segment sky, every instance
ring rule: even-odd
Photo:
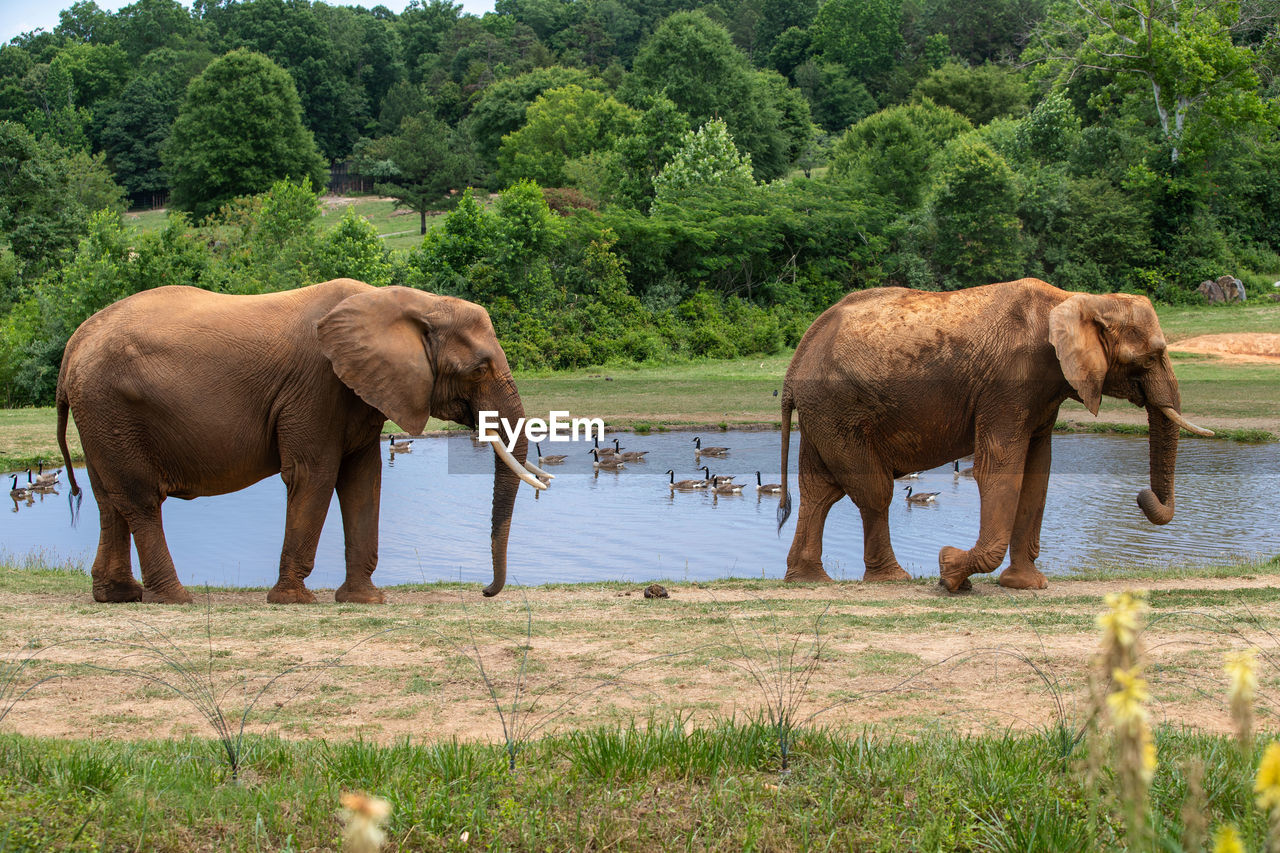
[[[40,28],[50,31],[58,24],[60,11],[71,6],[75,0],[56,0],[52,2],[37,0],[0,0],[0,44],[4,44],[21,33]],[[326,0],[331,5],[359,5],[369,8],[382,4],[398,14],[407,6],[409,0],[364,0],[360,2],[343,2],[339,0]],[[464,12],[479,15],[494,9],[494,0],[460,0]],[[99,8],[108,11],[116,11],[135,0],[95,0]],[[189,2],[183,4],[189,7]]]

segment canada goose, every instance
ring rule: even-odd
[[[36,478],[34,484],[41,487],[55,485],[58,481],[63,469],[59,468],[56,472],[43,473],[43,461],[38,459],[38,469]],[[31,476],[29,468],[27,471],[30,484]]]
[[[19,488],[17,484],[17,473],[10,476],[12,478],[10,494],[11,498],[16,501],[26,500],[29,495],[29,489],[25,488]]]
[[[782,484],[775,483],[767,484],[762,484],[761,479],[761,472],[757,470],[757,492],[765,494],[777,494],[782,492],[783,488]]]
[[[625,461],[632,462],[644,461],[644,456],[650,451],[627,451],[623,452],[620,447],[618,439],[614,439],[615,449],[615,454]]]
[[[960,467],[960,463],[959,459],[954,461],[953,479],[958,479],[962,477],[970,478],[974,478],[974,471],[973,467],[968,467],[962,470]]]
[[[934,503],[939,492],[925,492],[914,494],[912,493],[913,487],[908,485],[905,490],[906,494],[906,501],[911,504],[923,504]]]
[[[390,439],[389,446],[389,452],[394,453],[399,453],[412,452],[412,446],[413,440],[408,438],[405,434],[399,442],[394,436]]]
[[[736,484],[728,482],[724,482],[713,486],[715,494],[720,495],[726,495],[741,494],[744,488],[743,484]]]
[[[717,446],[702,447],[700,437],[694,437],[695,449],[695,457],[705,456],[722,457],[727,455],[730,449],[729,447]]]
[[[706,475],[707,481],[712,485],[717,486],[732,482],[736,475],[712,475],[706,465],[699,470],[703,470]]]
[[[598,453],[599,457],[608,458],[615,456],[620,450],[616,447],[600,447],[598,437],[594,441],[594,447],[588,450],[589,453]]]
[[[670,476],[669,489],[685,491],[700,490],[706,488],[707,484],[706,480],[700,479],[689,479],[678,481],[674,481],[674,470],[670,468],[667,472]]]
[[[623,468],[625,464],[623,460],[615,456],[601,458],[598,451],[593,448],[592,452],[595,458],[592,466],[597,469],[616,470]]]
[[[535,442],[535,447],[538,454],[538,461],[539,465],[545,464],[552,465],[565,463],[567,455],[560,454],[554,455],[543,456],[540,447],[540,443]]]

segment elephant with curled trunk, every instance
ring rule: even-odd
[[[1151,523],[1167,524],[1174,513],[1174,477],[1179,427],[1211,435],[1182,418],[1179,391],[1156,314],[1146,298],[1127,295],[1070,294],[1033,278],[947,293],[885,288],[852,293],[820,316],[803,336],[787,372],[782,397],[782,472],[785,485],[792,414],[798,410],[800,435],[799,469],[800,509],[785,578],[791,581],[829,581],[821,561],[823,527],[831,506],[847,494],[859,508],[864,530],[865,581],[889,581],[909,578],[895,559],[889,537],[888,508],[895,495],[894,477],[944,464],[971,453],[982,502],[979,541],[968,551],[948,546],[939,553],[940,583],[952,592],[969,587],[970,574],[996,570],[1009,552],[1010,566],[999,576],[1002,586],[1044,589],[1047,580],[1035,566],[1050,468],[1051,436],[1061,402],[1071,397],[1096,414],[1103,394],[1123,398],[1147,410],[1150,429],[1150,488],[1138,494],[1138,504]],[[792,510],[788,491],[778,510],[779,529]]]
[[[346,579],[334,596],[340,602],[381,603],[385,596],[370,581],[377,562],[382,427],[387,418],[416,434],[432,415],[475,428],[479,411],[494,411],[513,422],[524,414],[522,403],[486,310],[470,302],[399,287],[376,288],[345,278],[293,291],[251,296],[217,294],[189,287],[163,287],[133,295],[98,312],[79,327],[66,346],[57,387],[58,435],[73,495],[79,494],[65,444],[68,413],[73,413],[85,454],[85,466],[100,512],[101,534],[91,576],[95,601],[191,602],[191,597],[179,581],[162,532],[161,505],[168,496],[185,499],[233,492],[279,472],[287,487],[286,526],[277,582],[266,598],[273,603],[310,603],[316,599],[303,583],[313,567],[318,541],[333,493],[337,492],[345,536]],[[527,448],[522,437],[511,454],[496,442],[491,532],[493,581],[484,594],[496,595],[505,584],[507,541],[519,480],[544,488],[523,466]],[[130,536],[140,556],[142,585],[132,576]]]

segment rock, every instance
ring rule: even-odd
[[[1241,280],[1230,275],[1223,275],[1217,279],[1216,284],[1222,291],[1226,302],[1243,301],[1246,299],[1244,286]]]
[[[665,587],[656,583],[654,583],[647,586],[644,590],[643,594],[646,599],[652,599],[656,598],[663,599],[669,598],[669,593]]]
[[[1197,289],[1206,299],[1207,303],[1211,305],[1221,303],[1225,301],[1225,295],[1221,287],[1214,281],[1206,280],[1201,282]]]

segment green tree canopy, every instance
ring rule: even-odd
[[[974,134],[967,134],[951,141],[938,156],[938,165],[933,187],[927,201],[932,217],[933,233],[933,263],[948,287],[979,285],[1018,277],[1020,261],[1018,240],[1020,223],[1015,211],[1018,202],[1014,174],[1004,159]]]
[[[632,132],[638,119],[638,113],[609,96],[575,85],[545,91],[528,109],[524,126],[503,138],[498,157],[500,177],[506,184],[522,178],[531,179],[544,186],[563,186],[565,182],[564,166],[568,161],[599,149],[611,149],[619,138]]]
[[[718,187],[748,189],[754,184],[749,155],[739,153],[725,123],[719,119],[713,119],[698,130],[687,133],[671,161],[654,179],[655,193],[654,205],[679,204],[682,196],[697,188]]]
[[[873,71],[891,66],[895,51],[903,44],[899,24],[901,12],[900,0],[827,0],[819,10],[810,30],[815,53],[821,54],[828,60],[841,64],[857,77],[864,78]]]
[[[311,133],[303,127],[298,97],[293,82],[286,72],[265,56],[245,50],[235,50],[213,61],[189,86],[169,139],[162,149],[162,160],[172,182],[172,205],[202,218],[233,198],[264,191],[280,178],[309,179],[314,186],[323,187],[326,181],[325,165]]]
[[[837,142],[832,152],[831,175],[837,180],[851,182],[891,199],[909,209],[917,206],[929,181],[930,161],[937,150],[949,140],[973,128],[970,122],[953,110],[924,99],[919,103],[888,108],[859,121]]]
[[[976,127],[1001,117],[1017,117],[1025,111],[1029,93],[1028,89],[1020,74],[1005,67],[989,63],[974,67],[952,62],[932,71],[918,82],[913,92],[913,100],[929,99],[939,105],[949,107],[969,119]]]

